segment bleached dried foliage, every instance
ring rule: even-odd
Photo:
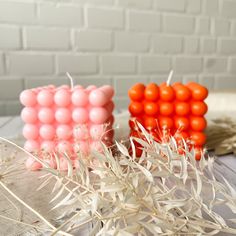
[[[83,225],[91,223],[92,228],[91,235],[214,235],[221,231],[236,234],[236,230],[228,226],[229,221],[236,223],[236,219],[224,219],[214,210],[220,205],[224,205],[230,208],[232,212],[236,214],[236,191],[222,175],[221,182],[217,181],[214,174],[213,158],[206,159],[203,154],[199,162],[195,161],[194,153],[189,151],[186,144],[183,156],[178,153],[174,138],[168,143],[160,144],[154,141],[150,135],[140,126],[142,134],[146,137],[146,141],[135,138],[130,138],[130,145],[133,155],[129,154],[127,147],[120,143],[116,143],[117,150],[116,157],[104,144],[102,153],[94,153],[90,160],[78,159],[79,168],[74,171],[68,157],[68,173],[48,169],[51,175],[55,178],[54,187],[52,191],[53,196],[51,202],[53,206],[52,210],[61,207],[64,212],[63,216],[59,217],[57,222],[64,222],[58,229],[54,231],[53,235],[60,230],[73,234]],[[141,158],[136,158],[134,141],[140,143],[143,147],[143,153]],[[48,183],[48,175],[45,181],[42,186]]]
[[[208,140],[207,145],[208,149],[214,149],[215,153],[218,155],[223,155],[227,154],[232,153],[236,154],[236,122],[230,118],[222,118],[220,119],[216,119],[211,122],[213,122],[212,124],[208,126],[207,131]]]
[[[52,169],[35,156],[34,158],[42,163],[47,173],[40,178],[41,182],[38,191],[42,191],[50,186],[51,190],[51,199],[48,203],[51,207],[51,211],[60,210],[63,214],[51,221],[46,220],[47,216],[41,215],[34,209],[29,206],[6,187],[5,183],[0,178],[0,183],[10,195],[14,197],[35,214],[46,224],[45,231],[49,231],[51,235],[77,235],[81,228],[87,224],[91,226],[90,235],[120,235],[124,236],[137,235],[213,235],[221,232],[236,234],[236,229],[229,227],[231,223],[236,223],[236,219],[224,219],[217,211],[218,206],[227,206],[235,215],[236,211],[236,191],[227,181],[224,177],[218,174],[216,179],[214,172],[214,159],[210,157],[206,159],[203,154],[200,161],[195,161],[194,152],[189,150],[183,140],[184,155],[180,155],[175,140],[171,138],[168,143],[158,143],[139,125],[141,131],[146,140],[131,137],[128,143],[132,152],[122,143],[116,142],[112,150],[103,145],[103,153],[94,152],[90,157],[86,159],[79,155],[77,161],[77,169],[72,168],[72,164],[69,158],[65,153],[64,157],[68,164],[68,172]],[[135,152],[135,143],[139,143],[143,148],[143,155],[137,159]],[[60,159],[56,158],[59,166]]]

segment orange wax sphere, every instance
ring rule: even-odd
[[[168,86],[164,84],[160,87],[160,99],[163,101],[171,101],[175,98],[175,94],[173,89],[172,86]]]
[[[185,86],[181,84],[177,84],[173,85],[173,87],[175,91],[175,96],[177,100],[181,101],[185,101],[189,100],[191,96],[191,92],[188,87]]]
[[[189,125],[189,120],[185,117],[180,117],[176,116],[174,119],[174,123],[177,130],[178,129],[182,131],[184,131],[188,129]]]
[[[200,160],[203,154],[203,150],[202,147],[194,147],[195,158],[196,160]]]
[[[145,117],[144,120],[144,127],[149,130],[153,130],[153,129],[157,128],[157,119],[153,117]]]
[[[191,112],[192,114],[197,116],[201,116],[205,114],[207,112],[208,108],[205,102],[199,101],[192,101],[191,104]]]
[[[144,94],[145,88],[144,84],[140,83],[135,84],[130,90],[129,88],[128,94],[131,100],[138,101],[142,101],[144,97]]]
[[[185,102],[176,102],[175,105],[175,113],[180,116],[184,116],[189,114],[190,112],[190,107],[189,103]]]
[[[132,115],[134,116],[139,115],[143,113],[143,104],[139,102],[131,102],[129,106],[129,110]]]
[[[150,84],[146,86],[146,88],[144,92],[145,98],[149,101],[156,101],[158,99],[159,95],[159,90],[158,86],[154,83],[150,83]]]
[[[193,116],[191,117],[190,118],[190,125],[192,130],[195,131],[203,131],[206,127],[207,123],[204,117]]]
[[[159,125],[161,129],[164,128],[166,128],[171,129],[174,125],[174,124],[173,120],[169,117],[159,117],[158,121],[159,119]]]
[[[190,134],[190,138],[195,146],[203,146],[206,142],[206,135],[204,133],[195,131],[191,131]]]
[[[138,129],[137,124],[138,123],[143,124],[143,121],[141,117],[131,117],[129,120],[129,127],[132,129]]]
[[[144,110],[147,115],[153,116],[157,114],[158,112],[158,104],[153,102],[145,102],[144,105]]]
[[[174,111],[174,107],[172,103],[168,102],[160,102],[159,106],[160,114],[164,116],[168,116],[173,114]]]
[[[191,91],[192,93],[192,98],[196,100],[204,100],[206,98],[208,94],[208,90],[204,87],[196,83],[192,82],[190,83],[188,83],[187,86]]]
[[[182,139],[187,140],[189,138],[189,134],[187,132],[183,131],[178,131],[174,134],[174,138],[175,138],[177,142],[180,141],[182,141]]]

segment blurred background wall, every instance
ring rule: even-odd
[[[127,106],[127,89],[137,81],[145,82],[154,81],[158,83],[165,81],[170,70],[174,69],[174,80],[180,80],[184,82],[191,80],[198,81],[206,86],[211,90],[231,90],[236,88],[236,0],[56,0],[0,0],[0,115],[7,115],[18,114],[21,108],[18,101],[19,94],[23,89],[50,84],[58,85],[68,83],[65,72],[69,71],[77,83],[84,85],[93,84],[97,85],[106,84],[114,85],[116,92],[115,102],[118,108]]]

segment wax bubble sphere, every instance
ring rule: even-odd
[[[59,125],[56,130],[56,134],[59,139],[66,140],[70,139],[72,135],[72,130],[70,126],[68,125]]]
[[[103,148],[101,142],[99,141],[93,141],[93,143],[92,141],[90,145],[91,151],[95,151],[95,150],[99,152],[102,152]]]
[[[25,91],[21,92],[20,96],[20,100],[23,105],[25,106],[32,107],[36,105],[37,103],[36,94],[31,90],[23,90]]]
[[[96,107],[91,109],[89,115],[90,121],[96,124],[102,124],[108,119],[109,115],[106,109],[102,107]]]
[[[89,142],[85,141],[80,141],[74,146],[74,150],[76,153],[81,152],[83,154],[88,155],[90,151],[90,147]]]
[[[115,105],[114,105],[113,101],[109,101],[106,105],[105,107],[108,112],[108,113],[112,113],[114,109]]]
[[[72,146],[70,142],[66,141],[60,141],[57,146],[57,150],[60,152],[64,153],[68,153],[72,151]]]
[[[90,128],[90,134],[92,138],[92,139],[97,140],[101,139],[101,138],[105,131],[104,130],[104,125],[92,125]]]
[[[37,98],[37,100],[40,105],[43,106],[49,107],[53,105],[54,101],[53,93],[51,91],[47,90],[42,90],[38,93]]]
[[[87,106],[88,102],[88,96],[86,92],[84,90],[80,89],[76,89],[73,93],[71,99],[73,104],[76,106],[82,107]]]
[[[89,95],[89,101],[92,106],[94,106],[98,107],[103,106],[108,102],[109,102],[109,100],[105,93],[101,90],[97,89],[92,91],[91,92]]]
[[[50,108],[43,107],[45,108],[41,108],[38,113],[38,117],[41,122],[44,123],[49,124],[53,122],[54,120],[54,113],[52,109]]]
[[[74,127],[73,132],[74,137],[78,140],[85,140],[89,138],[90,137],[88,127],[84,126],[86,125],[82,126],[81,125],[79,126]]]
[[[31,157],[27,159],[26,164],[26,168],[30,170],[34,171],[38,170],[42,168],[42,164],[38,162],[32,157]]]
[[[39,134],[38,129],[39,128],[35,125],[31,124],[26,124],[23,129],[23,135],[26,139],[33,140],[37,139]]]
[[[60,108],[56,110],[55,117],[57,121],[58,122],[64,124],[66,124],[70,122],[71,120],[71,113],[69,109],[65,108]]]
[[[39,149],[39,145],[37,141],[33,140],[27,140],[24,145],[24,147],[28,152],[32,152]]]
[[[54,141],[43,141],[41,144],[41,150],[48,152],[53,152],[55,148],[55,144]]]
[[[104,92],[109,100],[111,100],[114,95],[114,90],[112,86],[109,85],[105,85],[101,87],[100,90]]]
[[[53,140],[55,136],[55,129],[53,125],[44,124],[46,125],[42,125],[40,128],[39,132],[42,139],[49,140]]]
[[[33,124],[36,123],[38,118],[37,117],[37,110],[34,108],[30,107],[27,107],[23,108],[23,109],[21,113],[21,117],[24,122],[27,123]]]
[[[54,98],[55,104],[61,107],[65,107],[69,105],[70,105],[71,101],[70,91],[67,89],[63,89],[65,88],[58,90],[55,94]]]
[[[74,110],[72,114],[73,121],[79,124],[83,124],[87,122],[89,118],[88,111],[84,108],[78,108],[74,109]]]

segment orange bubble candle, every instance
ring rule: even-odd
[[[138,131],[138,127],[135,123],[135,121],[139,122],[157,141],[162,142],[167,139],[166,135],[172,135],[176,140],[177,144],[181,146],[183,138],[189,146],[190,149],[194,147],[196,160],[200,158],[202,149],[206,141],[206,137],[204,131],[207,125],[206,119],[204,117],[208,109],[206,104],[204,101],[208,95],[208,90],[203,86],[195,82],[192,82],[185,84],[178,82],[171,85],[170,80],[173,72],[171,71],[167,82],[159,85],[152,83],[145,85],[141,83],[137,83],[129,89],[128,93],[130,100],[129,110],[131,117],[129,123],[131,131],[130,136]]]

